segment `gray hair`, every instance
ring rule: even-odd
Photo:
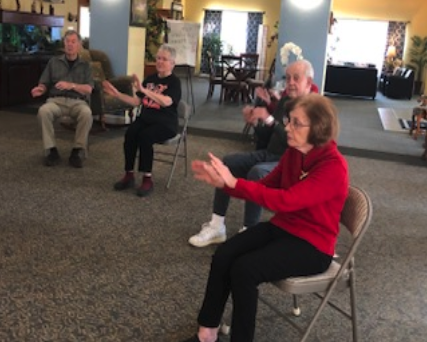
[[[65,38],[72,35],[76,35],[80,43],[82,42],[82,38],[81,36],[76,30],[70,29],[71,30],[67,30],[64,35],[63,39],[65,40]]]
[[[176,57],[176,49],[172,46],[168,44],[162,44],[159,48],[159,50],[163,50],[169,52],[170,55],[172,60],[175,61]]]
[[[298,60],[290,64],[286,67],[286,69],[290,66],[296,64],[301,64],[304,66],[305,72],[305,77],[313,79],[314,77],[314,70],[312,64],[308,60],[304,59],[300,60]],[[286,73],[286,70],[285,71]]]

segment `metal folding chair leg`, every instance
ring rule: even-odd
[[[160,151],[154,152],[154,160],[157,161],[166,163],[171,165],[171,167],[165,188],[169,189],[177,164],[179,158],[184,159],[185,165],[185,176],[187,176],[188,168],[188,159],[187,136],[187,132],[188,122],[190,118],[191,112],[191,107],[185,102],[181,100],[178,106],[178,113],[180,121],[181,121],[182,129],[176,136],[170,139],[159,144],[160,145],[168,146],[175,145],[174,152]],[[165,159],[156,156],[157,155],[169,156]]]
[[[172,179],[174,173],[176,168],[177,163],[179,158],[184,158],[185,166],[184,165],[185,171],[185,177],[187,177],[188,168],[188,164],[187,143],[187,139],[185,135],[183,138],[182,136],[182,141],[178,143],[176,147],[171,169],[166,186],[167,189],[169,189]],[[181,144],[183,144],[184,151],[181,155],[180,152]]]

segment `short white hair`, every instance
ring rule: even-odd
[[[175,61],[176,57],[176,49],[172,46],[168,44],[162,44],[159,48],[159,50],[163,50],[169,52],[170,55],[172,60]]]
[[[293,62],[286,66],[285,70],[284,70],[286,74],[286,69],[293,65],[298,64],[300,64],[304,66],[305,72],[305,77],[313,79],[314,77],[314,70],[312,65],[308,60],[304,59],[300,60],[298,60]]]

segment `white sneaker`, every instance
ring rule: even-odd
[[[239,229],[238,233],[241,233],[247,230],[247,227],[243,226],[245,227],[243,227],[240,229]]]
[[[226,235],[226,228],[224,224],[218,227],[212,226],[211,222],[207,222],[202,225],[201,231],[197,234],[189,238],[188,242],[192,245],[196,247],[203,247],[207,246],[211,244],[216,244],[220,243],[225,242],[227,238]]]

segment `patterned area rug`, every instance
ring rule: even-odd
[[[398,118],[399,122],[402,128],[402,129],[409,130],[412,126],[412,120],[402,119],[404,118]],[[422,130],[426,130],[427,128],[427,121],[425,120],[421,120],[420,125],[420,129]]]
[[[378,108],[378,113],[384,130],[388,131],[399,132],[407,132],[407,128],[401,124],[401,120],[410,121],[412,116],[412,109],[404,109],[382,108]]]

